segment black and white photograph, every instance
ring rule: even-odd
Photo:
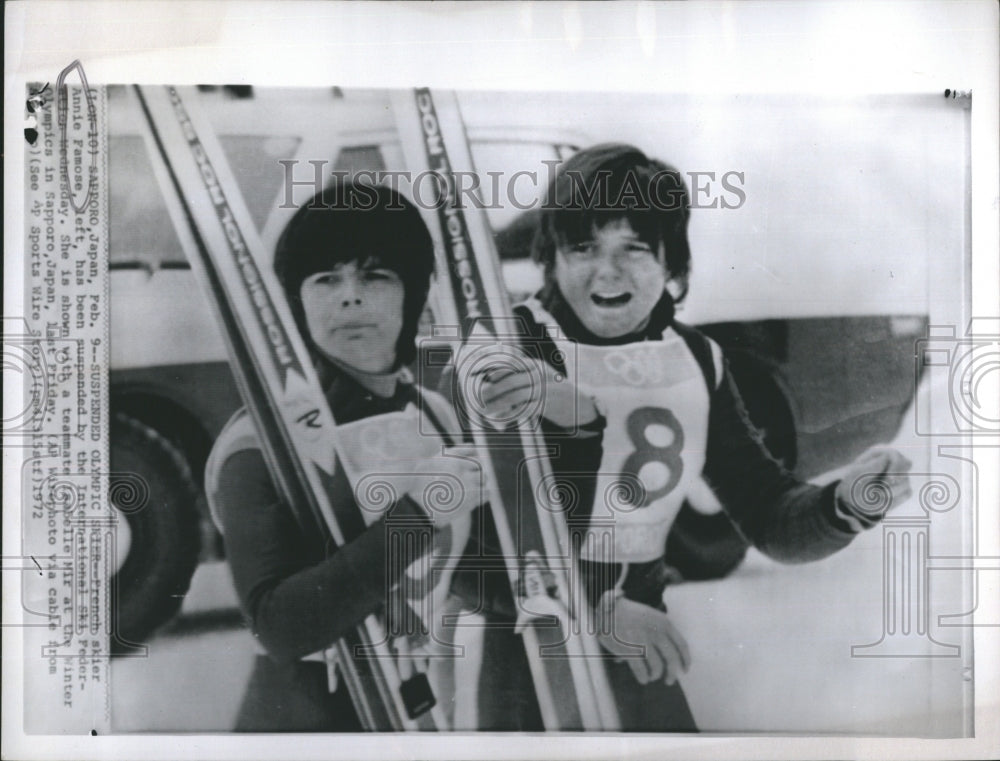
[[[1000,300],[997,261],[997,8],[975,3],[593,3],[256,3],[155,3],[9,5],[5,109],[7,128],[4,344],[4,757],[424,757],[988,758],[998,749],[997,636]],[[136,25],[114,46],[116,19]]]

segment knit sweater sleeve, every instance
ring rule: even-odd
[[[259,449],[244,449],[229,455],[221,467],[215,506],[224,529],[225,546],[240,603],[254,633],[271,656],[279,661],[290,661],[330,646],[365,618],[385,605],[389,588],[407,564],[389,561],[390,532],[411,531],[427,519],[422,510],[406,497],[391,508],[390,517],[380,519],[343,546],[335,549],[324,547],[318,536],[305,536],[288,506],[279,498]],[[333,486],[334,497],[352,498],[345,477]]]
[[[751,423],[728,367],[724,366],[721,381],[712,395],[706,458],[705,477],[740,530],[758,549],[776,560],[787,563],[806,562],[828,556],[848,545],[856,534],[835,512],[835,483],[820,487],[798,481],[769,455],[759,434]]]

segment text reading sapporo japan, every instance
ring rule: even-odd
[[[89,85],[78,63],[51,88],[33,83],[26,97],[26,318],[4,324],[5,346],[27,369],[26,412],[4,429],[24,446],[24,575],[26,694],[28,732],[239,731],[849,732],[959,736],[967,732],[974,549],[963,543],[975,515],[964,461],[939,456],[929,440],[984,431],[981,405],[968,405],[981,347],[952,276],[963,267],[966,107],[937,95],[816,99],[774,110],[776,95],[738,98],[473,92]],[[926,196],[902,208],[899,190],[917,176],[939,178]],[[882,151],[891,129],[899,145],[949,144],[954,152]]]

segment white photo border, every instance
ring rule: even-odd
[[[959,2],[930,2],[467,3],[159,2],[20,2],[7,4],[5,36],[5,144],[21,145],[24,84],[50,80],[74,58],[83,61],[90,83],[203,83],[305,86],[411,87],[416,84],[457,89],[617,90],[716,93],[847,94],[941,92],[948,88],[972,91],[972,315],[995,316],[1000,312],[998,152],[998,8],[990,0]],[[976,629],[975,739],[946,741],[829,737],[705,736],[419,736],[257,736],[209,735],[76,737],[24,736],[20,657],[23,651],[16,627],[6,627],[3,639],[3,755],[7,758],[396,758],[730,758],[990,758],[1000,754],[1000,628]],[[5,160],[5,316],[22,314],[23,156],[11,150]],[[983,448],[977,457],[984,506],[997,505],[1000,448]],[[19,534],[20,500],[15,479],[4,478],[4,556]],[[18,574],[4,574],[4,608],[17,597]],[[995,621],[998,595],[995,578],[982,585]],[[987,526],[997,527],[995,507]]]

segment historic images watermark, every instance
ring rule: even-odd
[[[363,211],[374,207],[377,197],[366,186],[386,184],[395,191],[408,187],[409,196],[419,208],[437,210],[450,203],[467,208],[491,210],[510,209],[522,211],[548,207],[551,202],[539,197],[555,176],[560,160],[543,160],[544,170],[496,171],[477,172],[456,170],[446,174],[431,170],[419,171],[362,170],[357,172],[329,169],[327,160],[279,160],[283,173],[282,209],[298,208],[293,196],[295,187],[308,187],[328,205]],[[689,208],[735,210],[746,204],[746,172],[734,170],[684,171],[665,169],[642,185],[633,174],[616,183],[611,173],[599,172],[590,181],[571,169],[565,176],[573,203],[593,210],[629,208],[636,210],[678,210],[686,192],[677,184],[686,178],[691,198]],[[357,183],[344,199],[339,199],[337,185],[349,179]]]

